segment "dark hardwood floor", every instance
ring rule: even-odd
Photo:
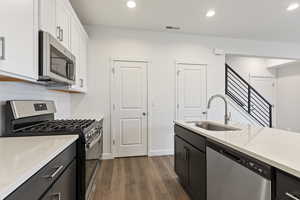
[[[179,183],[175,174],[173,165],[174,161],[172,156],[164,156],[160,157],[142,157],[122,158],[111,160],[107,160],[103,161],[97,177],[97,186],[93,200],[189,200],[189,198]]]

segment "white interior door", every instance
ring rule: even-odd
[[[186,64],[177,64],[176,70],[177,90],[176,114],[176,118],[180,120],[205,120],[206,118],[207,89],[206,88],[206,65]]]
[[[147,129],[147,93],[147,68],[148,64],[144,62],[115,61],[113,64],[112,91],[113,120],[112,127],[115,139],[115,157],[119,157],[138,156],[147,155],[147,136],[148,138]]]

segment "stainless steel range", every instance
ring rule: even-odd
[[[54,114],[57,110],[53,101],[31,101],[33,100],[25,101],[15,100],[7,102],[6,132],[6,136],[14,137],[21,136],[31,136],[54,135],[77,134],[79,135],[79,139],[77,143],[77,173],[78,183],[77,192],[78,200],[86,200],[90,199],[92,193],[95,188],[95,177],[100,164],[100,160],[103,147],[103,129],[102,131],[103,120],[98,121],[94,120],[54,120]]]

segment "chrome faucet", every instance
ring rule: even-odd
[[[225,106],[225,110],[224,123],[227,125],[230,120],[231,116],[231,114],[228,114],[228,103],[226,97],[220,94],[215,95],[211,96],[208,102],[207,109],[210,109],[210,107],[212,100],[216,98],[220,98],[224,100]]]

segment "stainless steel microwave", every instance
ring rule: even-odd
[[[39,33],[39,81],[43,81],[49,83],[58,83],[62,84],[71,85],[75,84],[76,68],[76,60],[74,55],[68,50],[54,37],[50,34],[41,30]]]

